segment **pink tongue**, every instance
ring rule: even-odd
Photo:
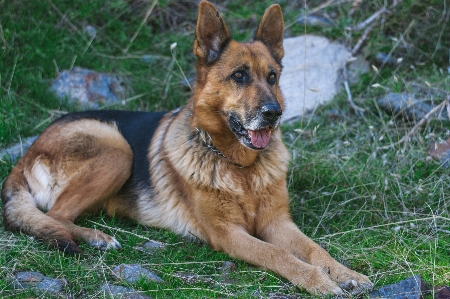
[[[271,135],[271,131],[269,130],[261,129],[263,130],[250,130],[248,131],[250,135],[251,139],[251,143],[257,148],[266,148],[270,140]]]

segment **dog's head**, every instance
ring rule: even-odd
[[[206,0],[200,3],[194,46],[194,52],[197,57],[197,79],[193,105],[195,119],[193,123],[211,134],[220,134],[230,142],[232,137],[246,147],[253,150],[262,150],[268,146],[273,130],[278,129],[284,105],[282,95],[279,86],[279,80],[281,72],[281,60],[284,53],[282,44],[284,32],[283,16],[279,5],[272,5],[266,11],[255,34],[254,40],[246,43],[240,43],[233,40],[224,21],[215,7]]]

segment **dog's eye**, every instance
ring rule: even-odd
[[[273,72],[269,74],[268,79],[268,83],[272,85],[276,83],[276,81],[277,77],[275,73],[274,74]]]
[[[240,83],[244,83],[248,81],[248,75],[243,71],[235,71],[237,72],[233,73],[232,77],[236,82]]]

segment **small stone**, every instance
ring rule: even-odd
[[[389,65],[395,65],[397,64],[397,60],[393,58],[387,54],[385,53],[380,52],[378,53],[377,53],[375,58],[379,63],[384,64],[382,63]]]
[[[420,274],[415,276],[411,277],[394,284],[383,286],[369,294],[369,298],[378,298],[401,299],[421,299],[422,293],[426,291],[426,287],[424,283],[421,279]]]
[[[224,262],[221,268],[222,274],[222,275],[227,276],[230,274],[228,273],[234,272],[236,269],[236,264],[233,262],[228,261]]]
[[[434,296],[435,299],[450,299],[450,287],[448,286],[437,286],[439,287],[435,287],[434,290],[435,295]]]
[[[298,17],[297,22],[301,25],[313,26],[318,27],[329,27],[333,26],[333,22],[328,18],[322,16],[316,15],[309,15],[303,16]]]
[[[43,274],[38,272],[29,271],[27,272],[19,272],[15,274],[13,284],[15,289],[33,289],[39,292],[43,292],[55,294],[60,293],[67,284],[67,281],[64,279],[56,279],[48,277]]]
[[[166,244],[150,240],[151,241],[148,241],[142,245],[142,248],[147,251],[165,250],[166,248]]]
[[[39,136],[34,136],[25,139],[18,143],[8,148],[4,149],[0,149],[0,159],[4,158],[4,157],[8,158],[12,161],[14,161],[21,157],[28,149],[37,138]]]
[[[189,284],[194,284],[200,282],[211,284],[215,283],[214,282],[211,278],[203,277],[199,275],[187,273],[179,272],[175,273],[174,272],[174,276],[181,279],[182,280],[186,283]]]
[[[54,81],[50,89],[62,100],[69,99],[69,101],[89,106],[89,108],[98,108],[98,103],[120,103],[122,99],[125,99],[127,93],[125,81],[120,77],[112,74],[100,73],[87,69],[76,67],[71,70],[62,71]]]
[[[450,166],[450,138],[445,141],[441,143],[437,142],[431,144],[429,149],[428,151],[428,155],[432,157],[432,158],[441,162],[443,167],[445,168],[449,168]]]
[[[301,298],[301,297],[291,294],[285,294],[277,292],[278,293],[273,293],[269,294],[269,299],[297,299]]]
[[[92,38],[94,38],[96,36],[97,32],[96,28],[90,25],[88,25],[84,28],[84,32],[89,36]]]
[[[377,104],[384,110],[390,114],[395,116],[402,117],[408,121],[417,121],[423,118],[430,111],[435,107],[433,106],[417,99],[416,99],[414,95],[407,93],[398,93],[390,92],[385,96],[377,100]],[[443,113],[439,119],[446,119]]]
[[[134,283],[141,279],[151,280],[155,282],[160,283],[164,282],[159,276],[137,264],[121,264],[113,269],[112,275],[118,279],[122,279],[130,283]]]
[[[105,297],[108,295],[113,297],[117,297],[123,299],[151,299],[151,297],[141,294],[137,291],[133,289],[126,287],[109,284],[106,283],[101,286],[100,291],[104,293]]]

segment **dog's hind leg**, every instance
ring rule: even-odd
[[[130,145],[126,141],[114,125],[92,120],[80,120],[67,123],[56,123],[48,128],[35,142],[29,150],[13,169],[3,186],[2,195],[4,204],[3,215],[6,228],[12,231],[20,231],[30,234],[51,244],[66,252],[80,252],[74,240],[82,239],[90,244],[103,249],[119,246],[115,239],[97,230],[78,227],[73,223],[79,215],[103,208],[108,208],[109,199],[120,190],[131,174],[133,155]],[[45,215],[41,210],[48,211]]]
[[[90,160],[85,162],[81,168],[66,182],[67,186],[57,199],[54,205],[46,214],[64,225],[71,233],[74,239],[82,239],[88,244],[103,250],[111,248],[120,248],[120,244],[112,237],[98,230],[78,226],[73,223],[79,215],[108,208],[109,199],[113,197],[119,190],[130,176],[132,163],[130,155],[114,148],[105,148],[101,154]]]

